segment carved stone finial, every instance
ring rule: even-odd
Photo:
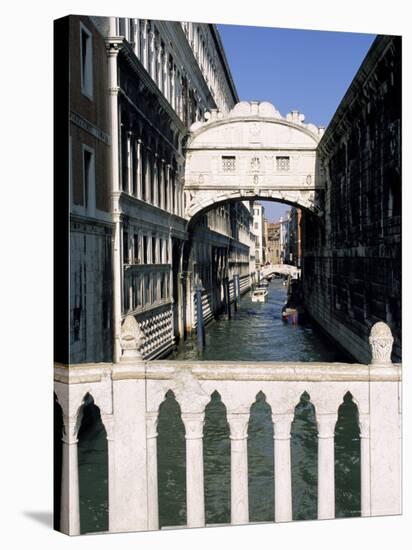
[[[393,341],[394,340],[389,327],[385,322],[378,322],[373,325],[370,335],[369,340],[371,348],[372,360],[372,364],[391,364],[391,356]]]
[[[142,359],[141,349],[145,340],[143,333],[133,315],[128,315],[124,321],[121,328],[121,339],[120,337],[122,352],[122,358],[133,358]]]

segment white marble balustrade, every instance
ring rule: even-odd
[[[260,391],[273,411],[274,442],[275,522],[292,520],[292,491],[290,434],[295,408],[304,392],[308,393],[315,409],[318,434],[318,519],[335,517],[334,436],[338,410],[346,393],[350,392],[358,409],[361,444],[361,512],[362,516],[400,514],[400,391],[401,365],[391,364],[385,345],[385,332],[372,331],[371,342],[373,357],[370,365],[333,363],[284,363],[144,361],[129,355],[116,364],[85,364],[68,367],[55,365],[55,391],[63,412],[65,431],[63,440],[62,529],[69,534],[79,534],[78,476],[77,471],[77,419],[85,394],[90,393],[101,412],[102,421],[107,431],[109,460],[109,530],[114,531],[159,529],[157,473],[157,424],[159,407],[171,389],[180,407],[186,435],[186,473],[187,527],[205,526],[203,456],[203,428],[205,409],[214,391],[218,391],[227,411],[231,449],[231,524],[243,524],[249,522],[247,437],[250,409]]]

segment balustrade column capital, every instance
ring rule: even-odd
[[[335,426],[337,421],[337,413],[328,413],[324,414],[317,414],[318,439],[330,439],[334,437],[335,430]]]
[[[148,439],[152,439],[157,438],[158,434],[157,430],[158,420],[158,414],[157,410],[152,412],[147,412],[146,415],[146,438]]]
[[[101,416],[102,422],[105,428],[106,432],[106,436],[108,441],[114,441],[114,415],[112,414],[102,414]]]
[[[369,439],[370,435],[370,419],[369,414],[364,413],[360,413],[359,416],[360,438],[363,439]]]
[[[289,440],[291,437],[290,433],[291,429],[291,424],[293,420],[294,416],[293,414],[272,414],[272,420],[274,424],[274,440]]]
[[[227,419],[230,429],[230,440],[242,440],[247,439],[248,436],[247,433],[249,418],[250,417],[249,413],[227,413]]]
[[[199,413],[182,413],[181,417],[185,427],[185,439],[190,440],[203,439],[203,433],[204,419],[205,413],[203,412]]]
[[[78,442],[78,430],[79,428],[77,416],[69,416],[63,415],[63,419],[64,429],[63,433],[62,438],[63,443],[67,445],[76,445]]]

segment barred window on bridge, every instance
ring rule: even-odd
[[[288,156],[277,156],[276,159],[276,169],[279,171],[289,171],[290,169],[290,157]]]
[[[236,157],[234,156],[222,156],[222,167],[224,172],[230,172],[235,171],[236,167]]]

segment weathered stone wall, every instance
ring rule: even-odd
[[[307,310],[338,343],[359,361],[368,362],[370,358],[368,339],[370,328],[377,320],[385,321],[390,327],[395,339],[392,360],[399,361],[401,357],[401,43],[401,37],[379,36],[375,41],[347,92],[318,146],[318,174],[325,187],[324,197],[325,215],[319,219],[306,213],[303,221],[304,291]]]
[[[112,362],[112,286],[111,282],[112,272],[112,235],[111,227],[102,224],[72,221],[70,235],[70,363],[95,362]]]

